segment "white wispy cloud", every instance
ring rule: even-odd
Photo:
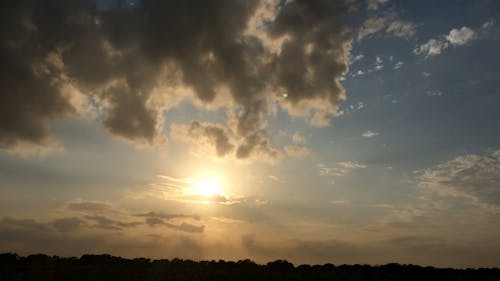
[[[403,37],[401,38],[410,37],[414,35],[416,31],[417,25],[413,23],[399,20],[394,20],[396,21],[391,22],[387,28],[386,31],[387,33],[392,34],[397,37]]]
[[[402,20],[398,17],[397,13],[392,12],[390,13],[385,13],[381,15],[372,16],[365,20],[361,27],[358,29],[357,39],[360,40],[373,35],[380,32],[397,37],[402,38],[408,38],[412,36],[416,33],[417,25],[411,22]]]
[[[352,104],[343,108],[338,111],[337,116],[349,115],[350,114],[363,109],[367,106],[362,102],[359,102],[355,104]]]
[[[440,35],[435,38],[431,38],[425,44],[418,45],[414,48],[413,52],[418,55],[425,55],[426,57],[435,56],[440,54],[450,47],[454,47],[463,46],[469,44],[470,42],[479,38],[481,34],[486,34],[488,30],[493,25],[493,21],[486,21],[477,31],[471,28],[466,26],[459,28],[454,28],[449,31],[448,34]]]
[[[404,63],[403,61],[399,61],[394,65],[393,69],[396,70],[401,68],[404,64]]]
[[[310,154],[310,150],[306,147],[294,145],[287,145],[289,146],[285,146],[284,149],[287,155],[292,157],[301,158],[305,157]]]
[[[364,54],[359,54],[355,56],[349,56],[349,65],[351,65],[361,60],[365,57]]]
[[[292,137],[292,141],[296,144],[305,144],[307,141],[305,137],[306,136],[304,136],[297,132],[295,132]]]
[[[362,136],[362,137],[367,138],[372,138],[380,135],[380,133],[378,132],[371,131],[367,131],[363,133]]]
[[[443,51],[449,47],[449,43],[444,39],[443,38],[439,38],[437,39],[431,39],[427,42],[423,44],[416,47],[413,51],[413,52],[418,55],[422,55],[420,54],[426,55],[426,57],[438,55],[442,53]]]
[[[360,69],[356,71],[354,71],[349,75],[352,77],[361,76],[365,74],[370,73],[376,72],[384,68],[384,59],[380,56],[376,56],[375,59],[374,63],[373,61],[373,66],[372,68],[368,68],[364,70]]]
[[[367,168],[367,165],[354,161],[342,161],[344,162],[339,162],[334,165],[335,166],[329,167],[323,164],[318,164],[319,172],[320,176],[331,176],[340,177],[350,173],[355,170],[363,169]]]
[[[376,59],[374,64],[375,66],[374,65],[374,70],[372,71],[376,71],[381,69],[385,66],[383,64],[384,62],[382,58],[378,56],[376,56]]]
[[[433,97],[438,96],[442,96],[443,94],[443,92],[438,90],[428,90],[427,92],[426,90],[426,95],[429,96]]]
[[[500,207],[500,149],[486,154],[468,154],[459,156],[451,160],[421,171],[419,178],[421,186],[427,187],[436,192],[444,196],[460,197],[466,199],[480,206],[484,204]]]
[[[282,180],[276,176],[274,175],[268,175],[268,178],[272,180],[272,181],[279,182],[283,182],[283,180]]]
[[[389,0],[367,0],[367,9],[370,10],[378,10],[380,7],[389,2]]]
[[[494,22],[493,19],[491,19],[483,23],[481,27],[484,29],[488,29],[494,26]]]

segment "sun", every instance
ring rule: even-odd
[[[208,178],[204,178],[206,179],[197,180],[194,184],[194,192],[200,195],[205,196],[213,196],[219,194],[221,194],[220,184],[216,179]]]

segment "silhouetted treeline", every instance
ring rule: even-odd
[[[39,254],[23,257],[10,253],[0,254],[0,280],[16,281],[21,280],[32,281],[30,280],[43,281],[57,280],[72,281],[88,280],[94,281],[135,280],[174,280],[179,281],[186,280],[195,281],[200,280],[221,281],[228,280],[235,281],[246,280],[250,281],[281,280],[354,280],[358,281],[367,280],[422,280],[426,281],[437,280],[467,280],[496,281],[500,280],[500,268],[460,269],[425,267],[413,265],[388,264],[379,266],[361,265],[344,265],[336,266],[332,264],[295,266],[286,260],[278,260],[262,265],[257,264],[250,260],[230,261],[197,261],[176,259],[168,260],[153,260],[146,258],[127,259],[108,255],[84,255],[79,258],[74,257],[66,258]]]

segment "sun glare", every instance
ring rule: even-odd
[[[196,181],[194,187],[197,194],[205,196],[211,196],[216,195],[221,193],[220,186],[219,182],[218,181],[214,179],[206,178],[207,179],[203,179]]]

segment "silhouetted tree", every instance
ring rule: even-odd
[[[333,264],[311,265],[304,264],[296,267],[291,263],[285,260],[275,260],[264,265],[260,265],[248,259],[240,260],[236,262],[223,260],[215,261],[202,261],[198,262],[190,260],[174,259],[151,260],[147,258],[126,259],[105,254],[101,255],[84,255],[79,258],[71,257],[67,258],[55,256],[51,257],[43,254],[36,254],[25,257],[21,257],[14,253],[0,254],[0,281],[29,281],[33,280],[56,281],[92,281],[96,280],[117,281],[168,281],[172,280],[181,281],[185,280],[202,281],[293,281],[354,280],[358,281],[393,280],[423,280],[427,281],[466,280],[496,281],[500,280],[500,269],[496,268],[462,269],[424,267],[413,265],[405,265],[394,263],[378,266],[362,265],[358,264],[334,266]]]

